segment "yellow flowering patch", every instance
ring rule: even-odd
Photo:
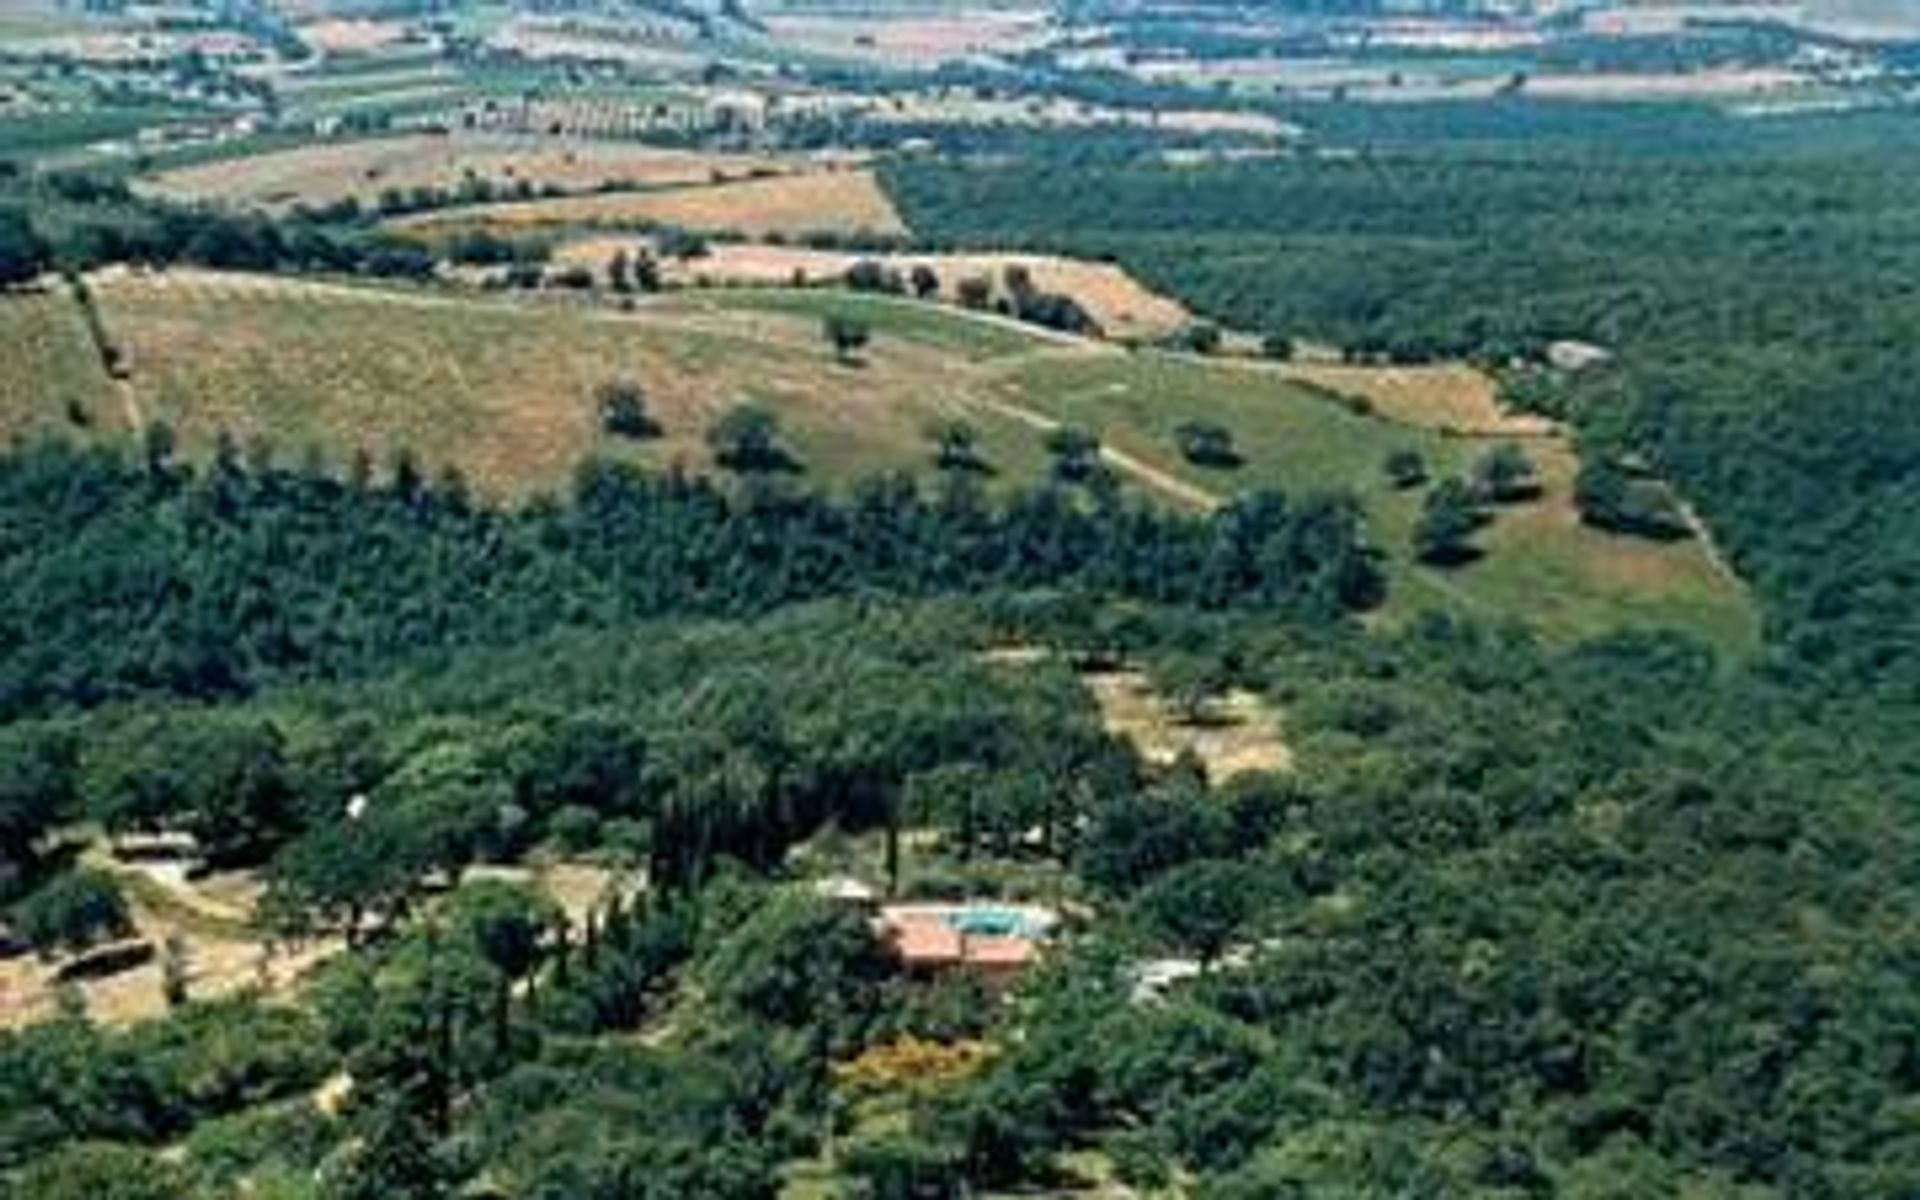
[[[879,1091],[901,1088],[930,1089],[954,1084],[978,1072],[997,1052],[997,1047],[978,1038],[949,1042],[923,1039],[907,1033],[892,1041],[872,1046],[854,1059],[833,1066],[836,1081],[846,1087],[862,1090]]]

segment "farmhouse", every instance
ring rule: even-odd
[[[990,985],[1007,985],[1037,961],[1058,920],[1052,911],[1036,906],[985,904],[904,904],[883,906],[875,923],[876,932],[909,975],[936,976],[958,971],[967,971]]]

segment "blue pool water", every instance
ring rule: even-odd
[[[1032,938],[1044,936],[1047,931],[1046,923],[1021,910],[996,906],[977,905],[959,909],[947,917],[947,923],[953,928],[965,934],[981,936],[1018,936]]]

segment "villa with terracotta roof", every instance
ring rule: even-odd
[[[1009,982],[1034,964],[1058,920],[1051,911],[1039,907],[990,904],[901,904],[884,906],[875,921],[876,931],[911,975],[934,976],[957,970],[967,971],[994,985]]]

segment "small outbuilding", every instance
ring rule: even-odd
[[[1612,358],[1612,352],[1604,347],[1586,342],[1571,340],[1560,340],[1549,343],[1546,350],[1547,361],[1553,368],[1568,372],[1578,372],[1602,365]]]

